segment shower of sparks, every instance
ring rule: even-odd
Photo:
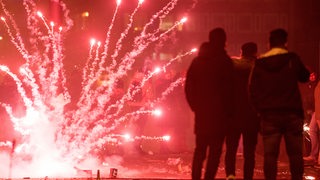
[[[162,92],[161,96],[149,100],[138,109],[129,111],[126,107],[128,103],[134,101],[134,96],[141,91],[154,76],[166,71],[176,61],[194,53],[196,49],[184,52],[171,59],[162,67],[158,67],[151,71],[145,73],[140,82],[136,85],[130,84],[123,94],[115,94],[118,83],[133,69],[133,65],[141,54],[152,44],[162,40],[166,35],[176,30],[178,26],[186,22],[187,18],[180,19],[170,28],[164,32],[157,28],[149,28],[159,20],[162,21],[176,6],[179,0],[171,0],[159,11],[155,13],[142,29],[140,34],[135,37],[132,43],[132,49],[126,52],[122,57],[119,53],[123,47],[123,42],[132,28],[135,15],[143,4],[144,0],[137,1],[137,5],[129,17],[129,22],[118,38],[112,36],[113,27],[121,4],[121,0],[116,0],[116,7],[110,24],[106,34],[106,38],[103,43],[93,38],[91,39],[89,53],[82,74],[81,93],[74,109],[66,109],[65,106],[73,101],[66,85],[67,81],[63,63],[64,55],[63,37],[74,24],[69,15],[69,11],[63,1],[58,1],[63,13],[64,21],[59,25],[46,19],[46,13],[38,11],[36,3],[31,0],[22,0],[27,16],[27,28],[30,32],[29,42],[25,44],[26,38],[21,35],[19,27],[4,2],[0,0],[3,15],[1,19],[6,29],[12,43],[23,58],[24,62],[19,69],[19,73],[15,73],[5,65],[0,65],[0,70],[8,75],[15,83],[18,92],[26,110],[24,117],[16,117],[13,112],[13,105],[0,102],[1,106],[5,109],[16,130],[21,136],[17,143],[9,142],[0,142],[0,147],[11,147],[14,151],[15,157],[21,160],[26,156],[32,158],[27,161],[37,161],[36,164],[44,169],[38,171],[38,176],[55,176],[64,175],[64,171],[75,173],[74,166],[89,158],[95,157],[99,152],[103,151],[105,146],[112,144],[120,144],[125,141],[132,141],[144,139],[158,141],[170,141],[170,135],[162,135],[158,137],[141,135],[121,134],[120,130],[125,129],[126,122],[134,120],[138,121],[139,117],[146,114],[157,116],[163,115],[161,109],[155,109],[156,104],[165,100],[167,96],[184,82],[184,77],[177,78]],[[111,38],[118,39],[111,55],[109,55]],[[49,168],[44,165],[49,164],[67,168]]]

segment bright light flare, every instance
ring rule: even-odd
[[[171,137],[170,135],[165,135],[161,138],[165,141],[170,141]]]
[[[52,21],[51,20],[50,24],[53,28],[55,25],[56,24]]]
[[[142,4],[144,1],[145,0],[139,0],[139,4]]]
[[[123,135],[123,137],[126,141],[130,141],[131,139],[131,135],[128,133],[127,133]]]
[[[305,176],[304,178],[307,180],[314,180],[317,179],[313,176]]]
[[[43,14],[39,11],[37,11],[37,15],[41,18],[43,17]]]
[[[156,109],[151,113],[154,114],[156,116],[161,116],[162,115],[162,111],[160,109]]]
[[[2,21],[6,21],[6,20],[2,15],[1,19]]]
[[[180,23],[185,23],[187,21],[187,17],[183,17],[180,21]]]
[[[194,48],[190,50],[192,51],[190,52],[194,53],[198,51],[198,49],[196,48]]]
[[[116,2],[118,6],[121,4],[121,0],[117,0]]]
[[[92,46],[95,45],[96,41],[93,37],[90,41],[90,45]]]
[[[89,17],[89,12],[85,11],[87,12],[84,12],[80,15],[83,17]]]
[[[305,132],[309,132],[310,130],[310,126],[309,128],[308,124],[304,124],[303,127],[303,129]]]
[[[161,68],[160,67],[156,67],[153,72],[157,74],[161,72]]]

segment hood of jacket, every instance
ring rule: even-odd
[[[257,63],[262,65],[263,66],[259,66],[269,72],[276,72],[280,70],[285,66],[290,65],[292,57],[289,52],[285,49],[281,48],[272,48],[271,50],[260,56],[260,58],[256,61],[258,61]]]

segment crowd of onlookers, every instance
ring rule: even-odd
[[[287,32],[281,28],[272,30],[269,35],[269,50],[258,56],[256,44],[252,42],[246,43],[242,46],[242,56],[238,59],[231,59],[225,49],[227,36],[223,28],[216,28],[209,32],[209,41],[201,44],[198,55],[192,62],[187,72],[185,86],[186,99],[195,116],[194,121],[195,145],[192,166],[192,180],[200,180],[203,176],[204,180],[214,179],[217,172],[224,143],[226,144],[225,165],[226,179],[236,179],[235,169],[236,155],[240,137],[242,134],[243,158],[244,156],[243,179],[254,179],[255,157],[255,152],[258,139],[258,131],[261,135],[263,146],[263,168],[265,180],[277,180],[277,171],[281,140],[284,139],[292,180],[302,180],[304,172],[303,150],[304,136],[303,138],[304,110],[302,96],[300,91],[299,84],[309,82],[310,73],[297,54],[287,49]],[[204,175],[202,169],[206,160]]]

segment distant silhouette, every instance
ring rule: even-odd
[[[249,83],[250,96],[253,104],[261,119],[261,131],[263,139],[264,149],[264,175],[266,180],[275,180],[277,176],[277,163],[279,152],[281,139],[284,137],[286,147],[286,151],[289,158],[291,177],[292,180],[302,180],[304,171],[303,156],[303,131],[304,113],[301,96],[297,82],[308,82],[310,73],[301,61],[298,55],[292,52],[288,52],[286,45],[287,41],[287,32],[282,29],[276,29],[270,32],[269,40],[270,50],[264,54],[255,62]]]
[[[319,80],[315,88],[314,93],[314,103],[315,107],[314,118],[315,119],[319,129],[320,125],[320,82]],[[320,168],[320,158],[318,155],[317,164],[315,166],[316,168]]]
[[[204,161],[207,158],[206,170],[203,178],[207,180],[212,180],[216,175],[219,164],[226,132],[227,126],[232,118],[233,108],[234,104],[233,99],[233,66],[231,58],[227,54],[225,50],[226,36],[224,29],[220,28],[214,28],[209,35],[209,41],[202,44],[198,55],[192,62],[187,72],[185,88],[186,97],[190,107],[195,114],[195,120],[194,131],[196,139],[192,165],[192,180],[200,180],[202,176],[202,169]],[[206,154],[209,147],[209,155]]]
[[[309,126],[309,130],[308,132],[310,140],[310,146],[311,144],[310,150],[307,155],[309,156],[303,157],[305,165],[313,165],[318,164],[319,144],[319,127],[317,123],[317,121],[315,117],[315,112],[314,108],[315,104],[315,97],[314,97],[316,85],[317,85],[317,76],[315,72],[309,71],[313,73],[310,74],[309,82],[307,83],[301,84],[300,88],[303,100],[304,107],[305,113],[305,123],[309,123],[308,128]],[[311,68],[306,67],[309,69]]]
[[[249,42],[242,45],[241,50],[241,54],[240,58],[233,59],[234,66],[235,70],[235,106],[235,117],[232,122],[229,126],[227,135],[226,140],[226,151],[225,162],[227,179],[234,179],[236,175],[235,172],[236,161],[236,157],[240,136],[242,135],[243,142],[244,162],[244,167],[243,171],[244,179],[249,180],[253,179],[253,176],[255,164],[255,151],[256,147],[259,128],[259,121],[254,110],[249,102],[248,91],[248,81],[251,70],[254,62],[257,58],[257,47],[256,43]]]

